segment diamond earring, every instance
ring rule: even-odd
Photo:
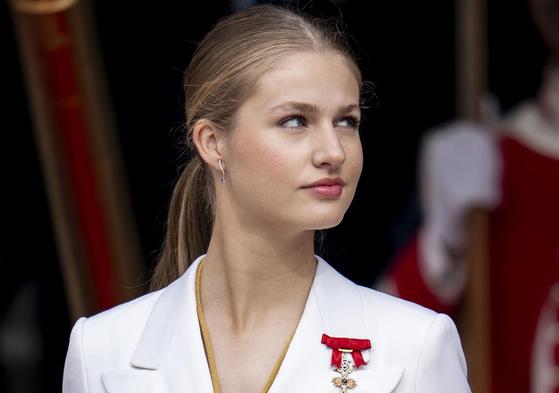
[[[218,164],[222,173],[221,179],[221,183],[225,183],[225,173],[223,167],[223,163],[221,159],[219,159],[218,162]]]

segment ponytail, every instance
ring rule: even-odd
[[[198,155],[194,155],[183,170],[173,190],[167,219],[165,240],[150,283],[150,290],[157,290],[166,286],[183,274],[194,259],[207,251],[213,226],[214,216],[214,188],[206,166]]]

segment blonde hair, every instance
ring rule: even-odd
[[[184,83],[186,124],[186,146],[192,157],[182,171],[173,191],[169,208],[165,240],[151,282],[151,290],[164,287],[184,273],[191,261],[207,251],[214,222],[215,202],[214,182],[208,167],[198,154],[192,140],[192,130],[199,119],[207,119],[225,132],[234,129],[235,116],[242,103],[251,95],[260,76],[289,54],[300,51],[333,51],[343,55],[361,87],[363,83],[360,70],[354,57],[338,24],[309,17],[288,9],[270,5],[258,5],[233,14],[221,20],[201,41],[185,73]]]

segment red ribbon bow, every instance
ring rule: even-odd
[[[342,351],[339,349],[351,350],[351,354],[356,368],[366,364],[362,356],[361,350],[367,349],[371,349],[371,343],[369,339],[361,339],[337,337],[331,337],[323,333],[321,342],[333,350],[332,352],[331,365],[334,365],[339,368],[341,367],[342,355]]]

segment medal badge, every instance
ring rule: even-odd
[[[361,339],[337,337],[333,337],[323,334],[321,342],[332,349],[331,366],[335,366],[337,371],[340,375],[332,379],[332,383],[339,388],[341,393],[347,393],[347,389],[353,389],[357,387],[357,382],[349,376],[355,367],[358,368],[366,363],[363,358],[361,351],[362,350],[371,348],[371,343],[369,339]]]

